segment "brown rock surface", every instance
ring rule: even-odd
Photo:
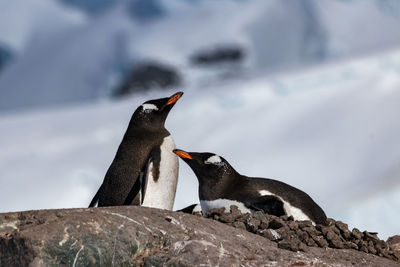
[[[350,249],[340,249],[307,247],[307,252],[295,252],[278,248],[276,243],[258,235],[216,221],[182,213],[132,206],[120,207],[31,211],[0,214],[0,266],[47,266],[51,265],[80,266],[107,266],[116,265],[133,266],[137,265],[154,266],[241,266],[348,266],[352,265],[389,266],[399,266],[398,262]]]

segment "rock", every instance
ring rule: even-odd
[[[353,228],[352,232],[352,236],[356,239],[362,239],[363,237],[363,233],[356,228]]]
[[[288,224],[288,226],[291,230],[295,230],[299,229],[298,222],[299,221],[292,221],[288,222],[287,226]]]
[[[352,242],[348,241],[343,243],[344,247],[344,248],[349,249],[353,249],[358,250],[358,248],[357,244],[356,244]]]
[[[326,226],[333,226],[337,223],[336,222],[335,220],[331,218],[327,218],[326,222]]]
[[[294,251],[309,251],[309,248],[304,244],[296,237],[288,237],[290,238],[286,238],[278,243],[278,247],[280,248],[289,250]]]
[[[262,229],[268,229],[269,225],[269,221],[264,213],[260,211],[258,211],[253,214],[253,217],[259,220],[260,221],[259,228]]]
[[[368,244],[368,251],[373,254],[376,254],[377,252],[372,241],[369,241]]]
[[[333,225],[334,226],[330,225],[332,226],[324,226],[320,227],[320,230],[323,235],[326,236],[328,232],[332,232],[337,235],[340,235],[340,230],[338,229]]]
[[[0,266],[108,266],[114,265],[139,266],[197,266],[201,265],[216,266],[266,266],[293,266],[301,264],[308,266],[346,266],[364,263],[373,266],[398,266],[397,253],[391,250],[381,248],[376,252],[393,260],[378,257],[351,249],[338,249],[326,248],[327,244],[323,236],[314,236],[310,239],[323,248],[309,247],[298,238],[297,234],[304,235],[309,232],[301,230],[297,233],[285,224],[280,229],[257,229],[257,235],[245,231],[245,222],[235,221],[231,225],[184,213],[133,206],[116,207],[31,211],[0,214]],[[370,241],[362,241],[363,250],[370,251],[374,242]],[[286,238],[278,237],[278,231],[286,232]],[[215,216],[223,219],[224,215],[218,212]],[[251,220],[256,218],[241,216]],[[236,228],[231,226],[241,226]]]
[[[387,243],[392,250],[396,251],[400,251],[400,235],[394,235],[396,236],[392,236],[387,239]]]
[[[225,63],[234,63],[241,62],[244,57],[244,53],[242,48],[236,45],[226,45],[200,51],[190,57],[191,62],[196,65],[211,65]]]
[[[274,229],[278,229],[284,226],[285,225],[283,221],[279,218],[274,216],[270,222],[269,223],[269,228]]]
[[[269,239],[269,240],[274,241],[280,240],[281,238],[280,234],[276,231],[272,229],[261,229],[263,230],[258,230],[257,233],[258,234]]]
[[[255,233],[257,231],[260,224],[260,220],[257,219],[253,217],[246,219],[246,223],[245,223],[248,230],[249,231]]]
[[[384,249],[388,248],[388,244],[390,244],[389,241],[387,243],[382,240],[380,240],[375,243],[375,248],[378,249],[378,248],[380,249]]]
[[[348,229],[348,225],[340,221],[337,221],[335,224],[338,229],[339,229],[341,234],[345,240],[350,241],[352,236],[350,230]]]
[[[225,208],[223,207],[221,208],[214,208],[210,210],[206,213],[206,217],[212,217],[216,215],[219,217],[221,217],[225,212]]]
[[[311,247],[318,247],[318,246],[315,241],[311,238],[309,238],[306,244]]]
[[[116,88],[113,93],[113,96],[118,97],[128,95],[134,92],[143,91],[153,88],[169,88],[180,85],[182,81],[180,76],[176,70],[171,66],[166,65],[154,62],[143,62],[135,65],[131,71],[128,78],[127,76],[118,88]]]
[[[319,235],[321,233],[314,227],[306,227],[302,229],[302,230],[306,232],[311,236]]]
[[[281,218],[281,220],[285,221],[289,221],[290,216],[292,219],[293,217],[292,216],[284,215],[279,217]]]
[[[292,236],[295,235],[295,232],[284,227],[280,227],[282,228],[276,229],[276,232],[280,235],[281,239],[284,239],[288,237],[288,236]],[[272,228],[271,230],[273,230]]]
[[[230,213],[224,213],[223,215],[222,213],[219,219],[221,222],[227,223],[231,223],[234,222],[234,218],[235,220],[234,216]]]
[[[359,250],[363,252],[368,253],[368,247],[364,244],[362,244],[359,248]]]
[[[323,237],[324,236],[313,236],[313,240],[317,243],[319,247],[323,248],[327,248],[329,244],[328,243]]]
[[[232,215],[234,219],[235,220],[242,215],[240,211],[237,206],[233,205],[231,205],[230,208],[230,212]]]
[[[242,222],[236,221],[234,222],[233,222],[232,226],[236,228],[237,228],[241,229],[246,230],[246,225]]]
[[[298,221],[298,227],[302,229],[306,227],[308,227],[312,226],[312,222],[308,220],[303,220],[305,221]]]
[[[364,235],[364,239],[368,241],[370,240],[375,242],[379,240],[378,236],[377,238],[377,233],[371,233],[367,231],[364,231],[363,234]]]

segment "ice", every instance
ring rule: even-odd
[[[395,8],[388,11],[373,1],[335,1],[331,0],[287,1],[199,1],[191,4],[181,1],[165,2],[166,15],[152,23],[137,25],[124,10],[123,1],[98,16],[90,16],[78,10],[61,6],[61,2],[48,0],[0,1],[0,40],[18,52],[15,61],[4,69],[0,77],[0,212],[34,209],[86,207],[99,187],[119,145],[133,112],[146,100],[169,96],[178,91],[186,92],[170,112],[166,124],[178,147],[190,151],[208,151],[223,156],[240,174],[278,179],[305,191],[324,209],[328,216],[363,230],[378,231],[381,238],[400,233],[398,203],[400,188],[400,127],[398,116],[400,109],[400,20]],[[176,66],[186,80],[181,88],[141,93],[119,101],[110,101],[111,81],[119,75],[118,71],[143,59],[154,59]],[[248,54],[241,74],[231,79],[220,79],[215,72],[195,68],[188,63],[189,55],[225,42],[242,45]],[[197,180],[189,167],[181,161],[175,208],[179,209],[198,202]],[[279,14],[290,15],[286,24],[280,20]]]

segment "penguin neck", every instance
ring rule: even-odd
[[[240,181],[240,174],[236,172],[236,171],[232,168],[223,173],[218,179],[212,176],[206,177],[201,177],[199,180],[199,196],[200,200],[214,200],[220,198],[224,198],[225,195],[230,193],[230,188]]]
[[[138,138],[138,137],[142,138],[151,137],[155,135],[159,135],[166,136],[170,135],[169,133],[164,126],[164,124],[161,125],[157,125],[157,127],[148,127],[148,125],[145,126],[142,124],[135,123],[134,121],[131,121],[126,131],[123,139],[125,140],[129,140]]]

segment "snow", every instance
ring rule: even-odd
[[[295,186],[309,194],[325,211],[328,216],[345,222],[362,230],[377,231],[382,239],[400,232],[400,179],[400,125],[397,120],[400,109],[400,9],[391,8],[390,13],[381,1],[341,1],[325,0],[285,1],[278,0],[258,1],[163,1],[166,11],[163,17],[151,23],[137,24],[124,9],[124,0],[95,17],[78,10],[62,6],[58,0],[0,1],[0,41],[18,52],[15,61],[7,66],[0,75],[0,212],[34,209],[86,207],[100,185],[135,109],[147,100],[168,96],[177,91],[185,92],[168,116],[166,126],[173,136],[177,147],[186,151],[211,152],[222,156],[240,173],[250,176],[274,178]],[[112,85],[124,69],[138,61],[151,58],[177,67],[185,79],[183,87],[172,90],[147,92],[119,101],[110,101],[109,96]],[[191,66],[187,59],[194,53],[219,44],[240,44],[248,55],[239,72],[232,78],[221,78],[218,72]],[[198,202],[197,180],[189,166],[180,160],[179,181],[174,209],[179,209]]]
[[[24,51],[27,47],[31,43],[32,39],[37,40],[41,37],[51,38],[61,32],[69,30],[72,27],[82,25],[86,19],[82,12],[66,8],[59,5],[54,0],[32,0],[28,1],[22,0],[12,0],[14,1],[1,0],[0,3],[0,41],[18,51]]]
[[[259,1],[205,0],[197,2],[185,1],[160,1],[165,14],[159,19],[146,23],[138,23],[128,11],[130,5],[125,1],[118,1],[100,14],[91,16],[81,10],[67,6],[62,6],[62,2],[53,0],[11,1],[0,0],[0,40],[18,52],[17,59],[0,75],[0,86],[2,93],[0,100],[0,112],[10,112],[37,108],[98,101],[109,97],[112,89],[129,67],[143,60],[153,60],[176,67],[183,76],[187,85],[202,82],[204,86],[224,74],[215,70],[209,71],[189,65],[189,59],[194,53],[225,44],[233,44],[242,47],[246,56],[245,62],[241,65],[242,75],[262,74],[308,66],[315,63],[352,57],[394,48],[400,44],[400,18],[393,15],[394,9],[378,8],[376,2],[371,0],[361,1],[308,0],[300,1],[285,1],[277,0]]]
[[[399,232],[399,225],[393,222],[399,221],[400,163],[400,149],[398,139],[400,128],[398,121],[400,94],[400,50],[388,53],[290,74],[265,77],[259,76],[199,90],[195,87],[187,88],[184,96],[171,111],[166,124],[178,147],[191,151],[209,151],[224,156],[238,172],[246,175],[275,178],[297,187],[311,195],[330,217],[342,220],[361,229],[378,232],[382,238]],[[0,204],[0,212],[42,208],[86,207],[97,190],[121,140],[131,115],[137,106],[149,99],[171,95],[173,91],[153,91],[145,95],[137,95],[122,101],[91,104],[26,113],[0,116]],[[197,180],[189,167],[181,161],[179,180],[175,206],[176,210],[197,202]]]

